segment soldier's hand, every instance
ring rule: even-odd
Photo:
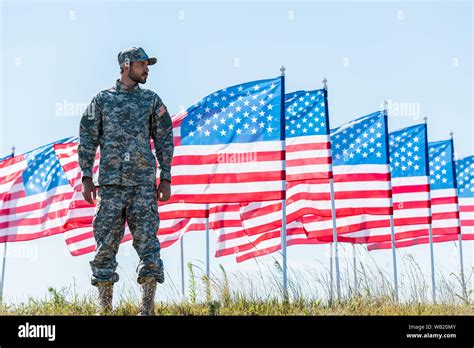
[[[94,184],[93,183],[92,178],[88,177],[85,177],[83,181],[83,188],[82,193],[85,200],[87,202],[90,204],[94,204],[94,202],[96,199],[96,188]]]
[[[162,180],[159,185],[157,189],[158,200],[161,201],[168,201],[170,198],[171,193],[170,182],[166,180]]]

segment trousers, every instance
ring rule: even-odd
[[[133,238],[133,246],[140,259],[137,269],[137,282],[141,284],[149,277],[155,277],[158,282],[164,281],[164,274],[163,263],[160,257],[160,243],[157,237],[160,222],[157,207],[157,196],[156,185],[123,186],[119,185],[103,185],[98,188],[97,203],[93,223],[93,233],[97,245],[95,257],[90,263],[92,274],[91,283],[96,286],[100,283],[105,282],[115,283],[120,279],[116,269],[118,265],[116,258],[120,243],[124,235],[126,222]]]

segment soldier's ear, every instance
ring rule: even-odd
[[[123,63],[120,66],[120,73],[123,73],[125,71],[130,70],[130,69],[132,62],[127,61]]]

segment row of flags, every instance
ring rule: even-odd
[[[426,122],[389,133],[387,111],[381,110],[353,120],[335,128],[330,129],[327,89],[284,93],[284,75],[277,78],[250,82],[216,91],[173,117],[175,151],[172,166],[172,196],[169,202],[159,202],[160,226],[158,236],[163,248],[173,245],[187,232],[208,230],[217,234],[216,256],[235,255],[238,262],[279,251],[282,247],[282,228],[286,236],[286,245],[333,243],[335,234],[338,242],[365,244],[369,250],[393,248],[392,237],[397,248],[428,243],[430,228],[435,242],[458,240],[460,233],[463,240],[474,240],[474,155],[455,161],[453,139],[429,142]],[[77,160],[78,137],[69,137],[23,154],[8,156],[0,160],[0,242],[26,241],[62,233],[72,255],[83,255],[95,250],[92,225],[95,207],[85,202],[82,196],[81,174]],[[99,149],[94,167],[94,178],[98,176]],[[127,227],[122,242],[133,239]]]

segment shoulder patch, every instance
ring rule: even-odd
[[[158,109],[157,113],[159,117],[162,117],[167,111],[166,107],[164,105],[160,105],[162,106]]]
[[[168,112],[167,111],[158,119],[160,120],[162,124],[165,129],[168,129],[172,127],[172,120]]]

